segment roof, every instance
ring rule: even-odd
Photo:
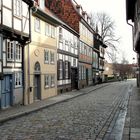
[[[130,20],[130,18],[133,22],[134,21],[134,17],[135,7],[136,0],[126,0],[126,20]]]

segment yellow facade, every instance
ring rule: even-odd
[[[31,21],[31,41],[30,45],[26,46],[25,49],[24,53],[25,67],[25,83],[24,102],[26,104],[34,103],[36,94],[40,94],[39,96],[39,100],[45,99],[49,97],[57,95],[57,62],[56,58],[57,56],[56,51],[57,53],[57,40],[56,36],[54,37],[53,37],[46,35],[45,30],[46,32],[46,23],[51,26],[51,24],[48,23],[38,18],[39,22],[40,31],[37,32],[35,29],[35,23],[36,17],[34,16],[32,16]],[[54,86],[45,87],[45,76],[48,75],[49,75],[50,78],[52,74],[54,77]],[[53,53],[54,55],[54,63],[46,63],[45,60],[45,50],[46,50],[50,53],[48,54]],[[37,72],[36,73],[35,67],[36,63],[39,63],[40,65],[40,70]],[[39,82],[36,82],[36,77],[39,77]],[[52,25],[53,27],[54,27],[56,33],[56,27]],[[39,93],[37,93],[38,89],[36,88],[39,88]],[[50,54],[49,56],[49,61],[50,59]],[[38,84],[37,86],[35,85]]]

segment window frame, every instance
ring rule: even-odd
[[[22,1],[20,0],[14,0],[15,4],[14,2],[14,16],[21,18],[22,16]],[[18,6],[18,4],[19,4],[19,5]]]
[[[36,32],[40,33],[41,29],[41,20],[39,18],[35,17],[34,23],[34,27],[35,31]]]
[[[5,57],[7,57],[7,61],[14,61],[14,42],[12,40],[12,42],[8,40],[6,41],[7,53],[6,52],[7,56]]]
[[[50,56],[50,51],[46,49],[44,51],[44,62],[47,64],[49,64]],[[48,57],[48,61],[47,59]],[[48,55],[47,56],[47,54],[48,54]]]
[[[50,75],[50,86],[51,88],[55,87],[55,75],[53,74],[54,75]]]
[[[21,62],[22,58],[22,52],[21,45],[18,43],[16,43],[15,48],[15,59],[16,61]]]
[[[50,51],[50,64],[55,64],[55,53],[52,51]]]
[[[15,88],[20,87],[22,87],[22,72],[15,72]]]
[[[49,74],[45,74],[47,75],[44,75],[44,86],[45,88],[49,88],[50,87],[50,83],[49,80],[50,82],[50,78]],[[48,79],[47,80],[47,78],[48,78]]]

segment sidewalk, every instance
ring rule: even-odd
[[[130,98],[127,112],[125,123],[123,134],[123,139],[121,140],[140,140],[140,88],[134,87],[132,91],[132,94],[130,94]]]
[[[4,110],[0,110],[0,123],[4,123],[4,122],[14,118],[22,116],[36,111],[44,108],[49,107],[53,105],[57,104],[61,102],[67,101],[73,98],[80,96],[84,94],[90,93],[92,91],[99,89],[108,85],[110,84],[106,83],[104,84],[102,84],[94,86],[87,87],[83,89],[78,90],[69,92],[49,98],[44,100],[38,101],[26,106],[20,106],[22,105],[16,106],[14,106]]]

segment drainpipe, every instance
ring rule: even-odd
[[[31,42],[31,10],[30,9],[31,7],[28,8],[29,12],[29,41],[28,42],[24,44],[23,51],[23,61],[24,63],[25,57],[25,46],[27,46],[28,47],[27,60],[28,58],[27,63],[28,61],[27,68],[28,68],[27,73],[28,81],[28,85],[30,85],[30,76],[29,78],[30,70],[30,60],[29,53],[30,55],[29,50],[29,45]],[[25,74],[26,68],[26,60],[24,65],[23,63],[24,77],[24,79],[23,77],[24,81],[23,96],[23,103],[25,106],[25,99],[26,101],[25,94],[26,89],[25,91],[25,89],[26,85],[25,87],[26,83],[26,78]],[[30,96],[29,89],[28,87],[27,92],[28,104],[30,104]]]
[[[139,73],[137,77],[137,85],[139,88],[140,84],[140,65],[138,60]],[[132,34],[133,32],[133,28],[134,26],[128,22],[128,21],[127,19],[127,24],[131,26],[132,28]],[[134,38],[133,41],[133,51],[137,53],[134,47]],[[140,55],[139,56],[140,58]],[[138,59],[139,59],[139,58],[138,57]]]

